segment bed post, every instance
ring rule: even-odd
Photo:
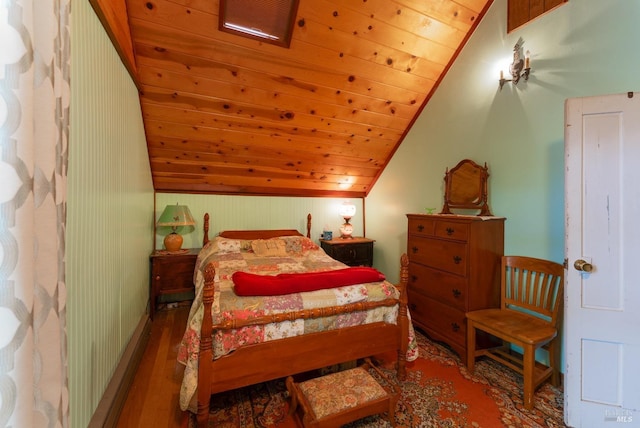
[[[204,216],[203,229],[204,233],[203,238],[203,248],[209,241],[209,234],[208,236],[209,230],[209,214],[205,212]]]
[[[307,225],[306,232],[307,230],[306,236],[307,238],[311,238],[310,232],[311,230],[311,224],[312,216],[310,212],[307,217]]]
[[[208,263],[204,270],[204,277],[203,300],[204,310],[201,331],[198,367],[197,406],[197,426],[202,428],[208,426],[209,411],[211,392],[212,360],[213,360],[212,345],[212,316],[211,311],[214,298],[214,290],[215,268],[213,263]]]
[[[406,360],[408,345],[409,322],[407,304],[408,306],[408,294],[407,290],[409,274],[408,272],[409,260],[407,255],[405,252],[401,257],[400,282],[399,286],[400,292],[400,303],[398,315],[398,322],[400,329],[400,346],[398,352],[398,364],[397,368],[398,378],[403,381],[406,377]]]

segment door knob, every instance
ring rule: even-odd
[[[589,273],[590,271],[591,273],[593,269],[593,265],[584,260],[580,259],[579,259],[574,262],[574,267],[576,270]]]

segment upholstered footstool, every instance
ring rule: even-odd
[[[384,374],[367,359],[361,366],[296,383],[291,376],[287,378],[286,383],[290,398],[290,411],[305,428],[334,428],[364,417],[377,414],[387,413],[391,426],[395,427],[395,418],[394,413],[398,397],[398,391],[396,386],[385,378]],[[388,385],[386,388],[381,385],[368,370],[373,369]]]

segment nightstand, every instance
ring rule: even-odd
[[[156,250],[150,256],[150,318],[153,319],[156,308],[158,298],[163,295],[185,293],[194,291],[193,277],[197,255],[201,249],[185,249],[185,251],[179,253],[173,254],[163,250]]]
[[[374,240],[361,237],[354,237],[350,239],[337,238],[330,240],[320,240],[321,246],[326,253],[333,258],[350,266],[373,266],[373,246]]]

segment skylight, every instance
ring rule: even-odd
[[[279,40],[278,36],[266,33],[257,28],[248,28],[241,25],[234,24],[229,22],[226,22],[223,24],[225,28],[248,34],[253,36],[270,39],[271,40]]]
[[[250,38],[285,47],[289,47],[298,6],[298,0],[220,0],[219,29],[226,32]]]

